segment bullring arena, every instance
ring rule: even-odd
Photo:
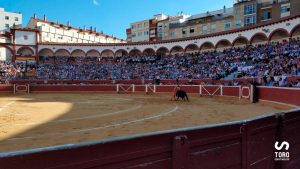
[[[237,98],[224,98],[216,96],[205,97],[195,94],[191,97],[189,102],[184,102],[180,101],[174,102],[170,102],[171,93],[159,95],[155,94],[148,95],[144,94],[100,94],[87,93],[75,94],[70,93],[64,94],[59,93],[53,94],[39,94],[3,96],[0,101],[2,106],[1,113],[1,152],[18,150],[77,143],[99,139],[166,130],[171,130],[181,128],[185,128],[203,125],[222,123],[247,119],[280,111],[288,108],[285,106],[277,107],[261,104],[251,104],[245,100],[240,100]]]
[[[98,32],[96,28],[74,28],[69,21],[67,25],[49,21],[45,15],[41,20],[34,14],[27,27],[13,27],[0,36],[0,57],[6,61],[0,61],[0,169],[299,169],[300,163],[300,20],[299,0],[273,1],[258,7],[265,11],[263,17],[272,17],[271,12],[281,11],[283,15],[276,19],[267,19],[254,24],[256,13],[243,15],[242,8],[250,13],[255,11],[256,0],[251,0],[252,4],[248,0],[235,3],[233,8],[219,10],[190,18],[193,24],[202,24],[202,19],[213,18],[222,25],[201,26],[178,32],[194,34],[202,27],[202,34],[179,38],[158,40],[151,36],[159,26],[151,20],[144,25],[148,25],[150,32],[140,32],[132,35],[149,36],[149,41],[127,41]],[[179,87],[188,94],[189,101],[172,100]],[[242,26],[242,21],[235,23],[234,7],[248,23]],[[170,29],[176,27],[181,28],[183,23],[172,24],[170,19]],[[133,38],[139,38],[131,35],[133,26],[125,32]],[[211,33],[207,32],[210,27]]]
[[[285,111],[296,109],[299,102],[298,97],[300,90],[288,88],[278,88],[258,87],[260,103],[251,103],[253,92],[251,86],[196,85],[181,85],[181,88],[188,92],[190,101],[170,101],[171,95],[175,85],[131,85],[130,81],[122,81],[129,84],[105,85],[101,84],[85,85],[63,85],[55,84],[47,85],[38,83],[27,85],[28,82],[20,81],[25,85],[1,85],[3,93],[0,99],[1,107],[0,111],[1,115],[1,152],[18,151],[10,153],[0,153],[1,159],[6,161],[5,165],[8,169],[15,165],[13,161],[18,160],[20,164],[24,160],[31,162],[26,165],[39,167],[50,166],[65,168],[72,166],[106,166],[114,169],[118,165],[129,165],[133,162],[135,167],[139,162],[146,166],[159,165],[168,165],[170,158],[167,154],[171,150],[175,153],[172,158],[179,158],[181,153],[186,153],[186,146],[192,147],[197,145],[205,148],[192,153],[193,158],[214,158],[225,153],[231,147],[230,153],[237,151],[252,153],[263,151],[268,160],[273,157],[266,155],[272,152],[272,147],[263,147],[276,136],[276,140],[283,137],[296,141],[299,135],[297,129],[298,113]],[[251,130],[256,132],[246,137],[261,140],[254,145],[244,139]],[[74,162],[73,154],[81,153],[80,163]],[[233,161],[226,159],[226,165],[241,165],[238,161]],[[293,133],[282,136],[275,134],[284,130],[288,130]],[[252,146],[252,148],[247,150],[238,148],[236,144]],[[101,158],[110,158],[115,164],[107,164],[107,160],[101,162]],[[118,159],[114,154],[121,149],[123,150]],[[277,123],[285,123],[285,128],[278,128]],[[204,146],[207,145],[220,147],[216,149]],[[62,159],[57,163],[53,163],[53,159]],[[270,163],[264,160],[260,165]],[[168,147],[170,140],[174,146]],[[72,158],[67,158],[69,153],[72,153]],[[131,160],[136,155],[136,162]],[[99,162],[90,161],[86,159],[93,159]],[[251,160],[258,160],[263,157],[259,157]],[[147,160],[154,160],[150,164]],[[94,159],[93,153],[98,157]],[[255,146],[262,144],[260,148]],[[106,156],[100,156],[103,152]],[[139,157],[149,154],[143,158]],[[221,165],[218,163],[212,166]],[[293,155],[299,153],[295,151]],[[19,156],[23,158],[14,158]]]

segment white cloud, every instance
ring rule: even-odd
[[[97,0],[93,0],[93,4],[97,6],[101,5],[100,4]]]

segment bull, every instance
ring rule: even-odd
[[[189,101],[188,96],[186,92],[187,91],[182,90],[178,90],[176,93],[177,100],[179,100],[180,97],[184,102],[185,100]]]

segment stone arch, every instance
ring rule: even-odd
[[[49,57],[54,56],[54,53],[51,49],[47,48],[43,48],[45,49],[41,49],[38,53],[38,56],[41,57],[41,56],[45,57]]]
[[[147,48],[143,51],[143,55],[154,56],[156,52],[155,51],[155,50],[151,48]]]
[[[286,38],[289,38],[290,36],[287,30],[282,28],[279,28],[277,29],[272,32],[271,33],[269,36],[268,40],[270,41],[275,40]]]
[[[225,39],[221,39],[223,40],[218,41],[215,47],[216,49],[221,48],[227,48],[232,46],[232,45],[229,40]]]
[[[129,56],[141,56],[142,54],[142,52],[141,51],[137,49],[134,49],[129,52]]]
[[[115,55],[115,54],[112,50],[108,49],[106,49],[102,51],[100,56],[103,57],[114,57]]]
[[[64,49],[59,49],[55,51],[54,55],[57,56],[71,56],[70,52],[68,50]]]
[[[170,50],[169,52],[168,48],[164,47],[159,47],[161,48],[157,49],[156,54],[161,56],[165,56],[169,54]]]
[[[13,50],[9,47],[5,45],[0,44],[0,61],[3,60],[8,61],[12,61],[13,55],[14,54]]]
[[[86,56],[89,57],[100,57],[101,55],[99,51],[94,49],[90,49],[92,50],[87,51]]]
[[[205,42],[200,46],[200,50],[211,50],[215,48],[213,43],[211,42]]]
[[[299,24],[295,26],[291,31],[290,35],[291,37],[300,36],[300,24]]]
[[[71,54],[72,57],[85,57],[86,55],[86,54],[83,50],[79,49],[76,49],[72,51]]]
[[[170,54],[173,54],[184,53],[184,51],[183,47],[182,47],[178,45],[177,45],[173,47],[172,47],[170,51]]]
[[[30,47],[24,46],[22,47],[17,50],[17,54],[23,56],[33,56],[34,54],[34,52]]]
[[[115,56],[121,57],[122,56],[128,56],[128,52],[124,49],[120,49],[115,52]]]
[[[232,45],[234,46],[238,46],[247,45],[249,42],[247,38],[243,36],[241,36],[237,37],[233,42]]]
[[[185,47],[185,52],[188,53],[193,52],[197,52],[201,49],[195,44],[190,44]]]
[[[263,42],[268,41],[268,38],[266,34],[260,32],[255,34],[251,37],[250,42],[250,44],[259,43]]]

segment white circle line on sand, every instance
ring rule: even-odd
[[[139,106],[132,107],[127,109],[114,112],[102,114],[89,116],[74,118],[58,120],[47,122],[50,123],[58,123],[71,121],[75,121],[89,119],[95,118],[108,116],[113,115],[114,115],[130,111],[135,110],[136,110],[142,107],[142,105],[137,105]],[[34,125],[41,125],[45,123],[35,122],[31,122],[33,123],[16,124],[12,123],[12,124],[7,123],[3,125],[23,126]]]
[[[2,106],[0,106],[0,112],[4,109],[8,107],[16,102],[14,99],[13,101],[11,101],[8,103]]]
[[[178,105],[171,110],[167,112],[163,112],[157,115],[148,117],[135,120],[125,122],[114,124],[98,127],[93,128],[89,128],[80,130],[71,131],[66,133],[67,132],[61,133],[53,133],[41,135],[35,136],[19,137],[7,139],[9,141],[16,141],[21,140],[32,139],[47,136],[54,136],[58,135],[62,136],[74,133],[78,133],[90,131],[103,129],[106,128],[115,127],[119,126],[132,124],[145,121],[154,119],[169,115],[170,114],[175,112],[179,109]]]

